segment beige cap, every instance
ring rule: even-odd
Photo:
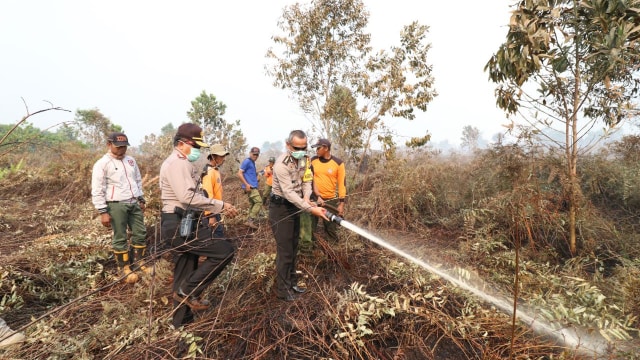
[[[210,148],[210,154],[214,155],[223,156],[229,155],[229,153],[224,147],[222,144],[212,144]]]

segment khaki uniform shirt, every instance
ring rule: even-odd
[[[223,203],[221,200],[211,199],[204,196],[204,194],[196,190],[196,184],[199,174],[194,164],[190,162],[175,148],[170,156],[164,161],[161,167],[159,176],[162,206],[162,212],[169,213],[175,213],[175,207],[179,207],[185,209],[207,210],[215,214],[222,212]]]
[[[303,159],[298,160],[285,153],[277,158],[273,168],[273,175],[272,194],[279,196],[284,198],[300,209],[306,211],[310,212],[311,207],[305,199],[309,199],[312,193],[312,180],[313,176],[310,169],[309,158],[305,156]]]

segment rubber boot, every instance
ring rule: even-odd
[[[133,260],[132,267],[134,271],[141,271],[145,274],[151,274],[153,270],[151,266],[145,266],[146,261],[144,257],[146,252],[146,245],[133,245]]]
[[[137,274],[131,270],[130,265],[129,256],[129,252],[127,251],[120,252],[114,251],[114,253],[119,271],[120,275],[126,275],[123,280],[127,283],[132,284],[137,282],[138,278]]]

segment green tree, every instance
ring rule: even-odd
[[[50,107],[38,110],[32,113],[29,108],[26,102],[24,103],[27,114],[14,125],[2,125],[2,129],[0,129],[0,146],[4,146],[8,145],[7,141],[16,130],[24,133],[26,131],[33,133],[33,126],[26,121],[33,116],[41,113],[54,110],[55,111],[59,111],[70,112],[70,111],[60,107],[55,107],[50,103]],[[12,147],[14,150],[16,145],[29,143],[34,141],[34,139],[27,137],[23,134],[19,135],[14,135],[12,140]],[[22,125],[27,124],[27,131]],[[64,122],[63,127],[67,126]]]
[[[109,133],[122,131],[122,127],[112,123],[110,119],[105,116],[97,109],[84,110],[78,109],[75,116],[75,123],[78,130],[77,135],[80,141],[91,146],[95,149],[101,149],[105,146],[107,137]]]
[[[491,80],[499,85],[496,90],[497,105],[510,114],[518,114],[528,122],[527,130],[534,135],[544,135],[551,129],[559,130],[564,136],[564,141],[556,145],[564,151],[566,163],[565,190],[569,199],[569,246],[572,254],[577,254],[576,231],[578,210],[583,199],[580,192],[577,165],[578,158],[584,149],[580,147],[579,141],[599,122],[609,127],[614,127],[634,112],[632,102],[638,91],[637,69],[640,62],[638,40],[640,36],[639,0],[526,0],[518,2],[513,10],[506,39],[485,66]]]
[[[0,156],[7,152],[14,151],[19,148],[30,152],[41,151],[45,151],[57,145],[70,141],[74,141],[75,139],[67,137],[67,134],[60,132],[52,132],[39,129],[29,122],[23,122],[20,126],[0,124],[0,134],[6,134],[2,143],[0,143]]]
[[[431,46],[424,41],[429,28],[415,22],[401,30],[399,46],[373,54],[369,44],[371,36],[365,32],[369,17],[362,0],[315,0],[307,5],[294,4],[285,8],[278,25],[284,34],[272,37],[277,49],[270,48],[266,56],[275,63],[267,66],[267,73],[274,78],[274,86],[289,90],[304,112],[310,115],[314,124],[324,137],[339,142],[338,135],[344,132],[359,133],[363,146],[363,158],[369,150],[375,134],[387,152],[395,147],[389,130],[382,120],[386,115],[413,120],[415,108],[426,112],[427,105],[437,94],[432,88],[431,66],[427,63],[427,53]],[[352,114],[353,106],[349,96],[358,101],[357,114]],[[333,126],[336,121],[342,126]]]
[[[208,94],[203,90],[199,96],[191,102],[191,108],[187,113],[188,118],[193,122],[202,126],[204,130],[207,141],[211,143],[219,143],[225,146],[230,153],[230,156],[237,159],[243,156],[247,147],[246,140],[241,129],[240,119],[232,122],[226,120],[224,117],[226,110],[226,105],[222,102],[217,100],[213,94]]]
[[[363,147],[362,131],[365,127],[365,122],[359,115],[357,109],[357,102],[350,89],[343,86],[336,86],[332,91],[332,93],[325,105],[325,116],[333,120],[329,123],[331,136],[339,146],[340,151],[347,155],[347,159],[359,160],[359,152]]]
[[[140,145],[139,149],[142,154],[156,160],[163,159],[172,151],[173,145],[173,140],[176,130],[173,124],[169,123],[162,127],[159,135],[153,134],[145,135],[144,139]]]

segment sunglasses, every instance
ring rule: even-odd
[[[305,151],[307,150],[307,146],[302,147],[298,147],[291,145],[292,148],[297,151]]]

